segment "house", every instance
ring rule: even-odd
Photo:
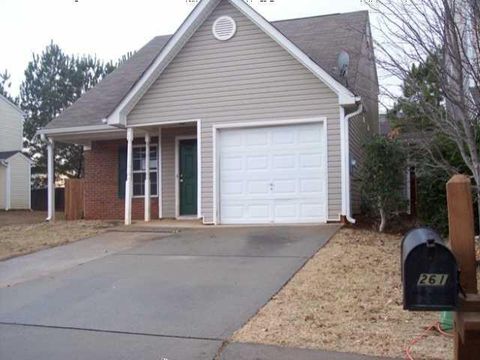
[[[360,200],[357,177],[362,158],[361,143],[365,137],[378,131],[378,86],[368,13],[364,11],[271,22],[267,21],[242,0],[201,0],[173,35],[156,37],[39,132],[48,140],[49,173],[53,175],[54,144],[58,141],[85,145],[85,218],[90,219],[124,219],[127,225],[134,219],[169,218],[200,218],[206,224],[321,223],[345,219],[353,221],[353,213],[359,212]],[[349,57],[348,69],[338,69],[338,56],[343,50]],[[53,176],[49,177],[49,202],[53,204]],[[54,217],[54,207],[50,206],[50,218]]]
[[[0,93],[0,127],[3,129],[0,133],[0,209],[8,210],[11,209],[30,209],[30,191],[30,166],[31,168],[30,160],[21,153],[23,142],[23,122],[24,116],[21,110]]]

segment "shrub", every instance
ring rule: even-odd
[[[362,194],[366,203],[380,218],[379,232],[383,232],[386,226],[388,219],[395,213],[405,206],[405,200],[402,191],[404,184],[404,175],[406,164],[406,157],[399,143],[395,140],[388,139],[380,136],[375,136],[369,142],[364,145],[365,157],[361,171],[361,184]]]

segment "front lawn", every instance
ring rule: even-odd
[[[439,312],[408,312],[403,310],[400,262],[400,248],[401,236],[381,234],[372,231],[349,228],[343,228],[292,279],[292,280],[241,329],[234,334],[233,341],[259,343],[357,353],[401,358],[405,357],[405,349],[414,338],[423,333],[425,329],[439,320]],[[432,330],[429,336],[419,342],[411,349],[415,359],[451,359],[453,355],[453,340]]]
[[[61,245],[93,236],[117,225],[116,223],[103,221],[63,221],[60,213],[60,219],[52,223],[48,223],[44,221],[46,215],[44,212],[20,211],[0,211],[0,260],[37,251],[42,249]]]

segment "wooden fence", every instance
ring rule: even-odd
[[[47,196],[47,188],[43,189],[33,189],[31,192],[31,206],[32,210],[41,211],[47,211],[48,207]],[[64,211],[64,188],[55,188],[55,207],[56,211]]]
[[[65,181],[65,220],[78,220],[83,218],[84,208],[84,181],[81,179],[69,179]]]

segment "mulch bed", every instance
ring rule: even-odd
[[[400,252],[401,234],[379,234],[368,227],[361,229],[345,227],[299,271],[285,287],[276,295],[241,329],[234,334],[233,341],[259,343],[357,353],[391,357],[404,358],[406,348],[431,325],[439,320],[440,312],[410,312],[403,310],[400,262]],[[451,359],[453,355],[453,340],[432,329],[425,339],[421,340],[412,347],[412,354],[415,359]]]

